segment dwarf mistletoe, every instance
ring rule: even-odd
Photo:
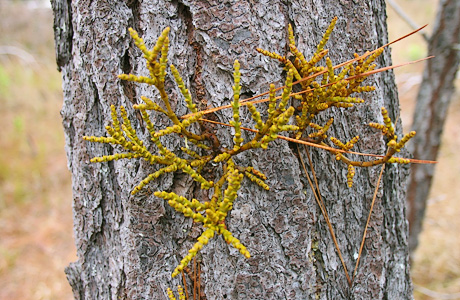
[[[125,152],[94,158],[90,162],[103,162],[121,159],[132,159],[143,158],[151,164],[161,165],[159,170],[150,174],[132,189],[132,194],[136,194],[150,182],[166,173],[175,172],[185,172],[204,189],[213,191],[210,200],[188,199],[172,192],[156,191],[154,195],[165,200],[178,212],[202,225],[204,229],[194,245],[173,272],[171,276],[176,277],[212,238],[219,235],[246,257],[250,258],[250,251],[225,227],[226,218],[233,206],[241,186],[252,182],[269,191],[265,175],[251,166],[241,166],[236,164],[233,158],[241,152],[259,148],[267,149],[272,141],[280,138],[325,149],[347,168],[347,183],[351,188],[356,167],[366,167],[388,163],[410,163],[408,159],[393,157],[416,132],[411,132],[400,139],[396,136],[393,124],[385,108],[381,108],[384,124],[370,123],[369,126],[381,131],[386,139],[386,154],[365,162],[351,160],[347,155],[359,140],[359,135],[348,141],[341,141],[337,138],[328,136],[328,130],[333,124],[333,118],[323,124],[314,123],[315,116],[332,107],[348,108],[365,101],[358,94],[374,91],[374,86],[363,85],[365,78],[377,72],[374,62],[383,51],[383,47],[360,56],[356,54],[353,60],[334,66],[327,55],[329,50],[323,49],[338,19],[334,17],[312,57],[308,59],[297,49],[292,28],[288,28],[288,40],[291,57],[259,49],[257,51],[282,63],[287,74],[284,86],[276,88],[272,83],[268,92],[258,96],[268,95],[267,99],[253,100],[257,97],[240,100],[240,65],[238,61],[234,62],[233,100],[229,105],[204,111],[198,110],[177,69],[171,64],[169,68],[191,113],[179,117],[172,108],[165,87],[165,80],[168,69],[169,27],[163,31],[152,50],[147,49],[141,37],[131,28],[130,33],[137,47],[142,51],[149,73],[147,77],[130,74],[119,75],[120,79],[149,85],[157,89],[161,100],[159,104],[144,96],[140,97],[144,103],[133,105],[134,109],[139,110],[152,141],[156,146],[158,152],[151,152],[134,130],[124,107],[120,107],[121,123],[115,106],[111,107],[112,124],[106,127],[108,137],[84,136],[87,141],[119,145]],[[227,124],[220,124],[234,128],[233,147],[223,148],[216,134],[205,129],[201,124],[212,121],[205,119],[206,114],[223,108],[232,108],[234,118]],[[180,153],[171,152],[161,141],[170,135],[177,135],[184,139],[187,146],[182,148]],[[148,114],[152,110],[164,115],[173,123],[165,128],[157,128]],[[219,164],[222,176],[214,181],[208,180],[202,170],[209,164]],[[246,106],[254,121],[254,129],[244,127],[240,119],[240,111]],[[242,129],[254,132],[251,139],[242,139]],[[293,93],[293,84],[300,85],[300,92]],[[255,105],[267,101],[268,105]]]

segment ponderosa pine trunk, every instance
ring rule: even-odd
[[[166,288],[174,288],[182,282],[179,277],[172,279],[171,273],[198,236],[199,228],[173,210],[164,200],[155,197],[152,191],[167,190],[191,197],[200,197],[199,188],[187,176],[179,174],[164,175],[133,197],[130,193],[134,186],[156,168],[142,160],[120,160],[108,163],[89,163],[90,158],[120,151],[108,145],[85,142],[83,135],[105,136],[105,125],[110,124],[110,105],[125,106],[135,129],[142,133],[143,125],[139,116],[131,107],[144,95],[155,99],[155,92],[140,85],[120,81],[116,75],[123,73],[143,74],[145,65],[142,55],[134,46],[127,29],[133,26],[150,48],[166,25],[171,27],[169,62],[176,65],[200,108],[227,105],[232,96],[232,66],[235,59],[241,62],[243,98],[267,91],[271,81],[280,86],[284,81],[279,64],[255,52],[256,46],[284,54],[287,48],[287,25],[292,23],[300,50],[310,57],[333,16],[338,16],[337,26],[326,46],[334,64],[353,58],[353,54],[375,49],[387,42],[385,4],[383,0],[333,1],[222,1],[54,0],[57,61],[63,77],[64,101],[62,112],[69,168],[73,176],[73,202],[75,235],[78,259],[65,270],[76,299],[167,299]],[[252,166],[266,173],[271,190],[266,191],[248,181],[240,191],[227,225],[253,255],[247,260],[220,237],[213,239],[201,252],[201,288],[209,299],[412,299],[412,288],[409,274],[408,229],[405,214],[405,193],[407,168],[400,165],[387,165],[377,198],[358,272],[350,288],[323,216],[314,199],[295,153],[295,147],[279,139],[267,150],[248,151],[238,156],[239,163]],[[323,150],[311,149],[320,188],[349,272],[353,271],[380,167],[357,169],[353,188],[347,188],[345,166],[335,161],[334,156]],[[361,138],[355,151],[383,154],[384,146],[382,134],[368,126],[368,122],[382,122],[380,107],[387,107],[393,120],[400,114],[393,73],[387,72],[372,77],[367,83],[376,85],[376,91],[365,95],[366,102],[351,109],[337,109],[321,114],[317,121],[322,124],[332,116],[335,120],[329,135],[348,140],[359,133]],[[171,82],[169,87],[173,108],[181,115],[187,111],[177,87]],[[232,137],[227,127],[213,127],[217,134],[231,145]],[[218,121],[229,122],[232,111],[223,110],[214,114]],[[380,66],[391,65],[391,59],[387,50],[379,60]],[[172,140],[166,145],[177,150],[180,146],[179,140]],[[247,113],[242,118],[244,125],[252,121]],[[148,133],[144,131],[143,140],[148,141]]]

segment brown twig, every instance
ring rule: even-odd
[[[388,46],[412,35],[426,27],[428,25],[424,25],[418,29],[411,32],[401,37],[374,50],[337,65],[332,68],[336,69],[352,63],[365,58],[370,55]],[[387,67],[364,73],[347,78],[346,80],[369,75],[373,74],[387,70],[396,68],[400,67],[427,59],[432,58],[432,56],[423,59],[394,66]],[[263,96],[269,94],[269,92],[265,92],[246,99],[245,99],[240,102],[241,105],[247,105],[248,102],[253,104],[265,102],[270,99],[262,99],[254,101],[250,101]],[[316,77],[328,72],[327,70],[323,70],[294,82],[293,81],[293,85],[297,84],[302,82]],[[205,115],[211,113],[224,109],[229,108],[232,106],[230,105],[226,105],[215,108],[213,108],[203,111]],[[292,96],[308,92],[313,89],[309,89],[298,93],[291,94]],[[193,114],[188,114],[181,117],[182,119],[187,118],[193,115]],[[275,89],[277,91],[286,87],[282,86]],[[277,97],[278,100],[281,97]]]
[[[186,297],[186,300],[189,300],[189,296],[188,293],[186,280],[185,275],[183,269],[181,272],[182,274],[184,289]]]
[[[336,237],[331,223],[329,218],[321,196],[317,195],[321,195],[318,186],[316,177],[308,150],[305,146],[309,160],[311,169],[316,183],[317,188],[316,190],[308,174],[300,152],[300,149],[297,147],[298,152],[301,163],[305,173],[305,175],[314,194],[315,199],[321,211],[323,216],[325,219],[327,224],[334,243],[344,270],[349,285],[350,287],[352,282],[350,278],[343,258]]]
[[[369,213],[364,231],[361,244],[360,247],[357,260],[353,274],[353,279],[354,281],[359,264],[360,259],[362,254],[362,252],[366,238],[367,229],[369,224],[372,213],[376,198],[378,190],[381,180],[385,166],[385,164],[382,164],[382,167],[379,176],[377,184],[375,188],[375,189]]]
[[[431,56],[417,60],[381,68],[370,71],[356,75],[345,78],[343,80],[349,80],[357,78],[371,75],[393,69],[420,62],[429,59],[433,58],[435,56]],[[267,98],[252,101],[248,101],[248,99],[253,99],[261,96],[266,94],[267,92],[256,96],[240,101],[240,105],[243,106],[250,104],[257,104],[267,102],[271,99]],[[204,115],[216,112],[225,109],[231,108],[233,106],[230,104],[202,111],[199,112],[204,114]],[[293,83],[293,85],[307,80],[318,76],[323,74],[328,71],[324,70],[307,77],[301,79]],[[314,90],[314,88],[310,89],[306,89],[296,93],[291,93],[290,97],[310,92]],[[182,119],[190,117],[198,113],[191,113],[185,115],[181,117]],[[337,82],[332,82],[319,87],[327,87],[336,83]],[[283,96],[278,96],[274,99],[279,99]],[[278,88],[279,89],[285,86]]]
[[[196,283],[197,270],[197,266],[196,255],[193,259],[193,266],[194,264],[193,271],[193,300],[196,300],[196,285],[197,281]]]
[[[197,266],[198,266],[198,298],[199,296],[198,300],[202,299],[201,298],[201,278],[200,276],[201,272],[201,268],[199,262]]]
[[[360,155],[365,156],[377,157],[381,158],[386,157],[383,155],[371,154],[367,153],[363,153],[346,150],[339,149],[326,146],[301,140],[283,136],[277,134],[277,138],[296,143],[323,149],[325,150],[343,153]],[[412,163],[433,164],[438,163],[435,161],[423,160],[404,158],[408,160]],[[207,122],[220,125],[229,127],[233,127],[232,125],[216,121],[205,119],[198,119],[201,121]],[[260,132],[258,130],[244,127],[240,127],[240,129],[256,133]]]

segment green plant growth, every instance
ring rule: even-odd
[[[149,73],[148,77],[125,74],[119,75],[120,79],[154,86],[160,94],[161,104],[142,96],[143,104],[134,105],[135,109],[139,110],[158,152],[151,153],[132,127],[125,108],[120,107],[121,123],[115,107],[111,107],[112,124],[106,127],[108,137],[84,136],[87,141],[112,144],[124,149],[123,153],[93,158],[90,162],[105,162],[114,160],[143,158],[151,164],[160,164],[162,168],[146,177],[131,191],[134,195],[151,181],[165,173],[181,171],[189,175],[205,189],[213,189],[212,199],[202,202],[196,199],[188,199],[172,192],[156,191],[154,195],[165,200],[178,212],[202,225],[204,230],[195,244],[172,273],[173,277],[177,276],[200,250],[216,235],[220,235],[248,259],[251,252],[226,228],[225,221],[236,200],[238,191],[246,178],[268,191],[265,175],[251,166],[238,166],[232,158],[240,153],[258,148],[267,149],[272,141],[280,137],[283,132],[295,137],[298,142],[305,141],[328,150],[348,169],[347,182],[351,188],[356,167],[365,167],[388,163],[409,163],[407,159],[393,157],[416,132],[411,132],[399,140],[395,134],[393,125],[386,110],[382,108],[384,124],[370,123],[371,127],[381,131],[387,139],[387,153],[368,162],[354,161],[348,158],[347,154],[359,140],[358,135],[349,141],[342,141],[330,136],[331,146],[327,145],[327,131],[333,124],[333,118],[323,125],[312,123],[319,113],[333,107],[348,108],[365,100],[354,95],[374,90],[373,86],[362,85],[364,79],[372,73],[376,66],[372,63],[383,51],[383,47],[358,57],[345,64],[334,67],[324,48],[338,18],[334,18],[312,57],[308,59],[296,48],[293,30],[289,25],[289,45],[293,58],[259,49],[259,52],[283,63],[287,74],[285,86],[277,89],[274,84],[270,85],[267,111],[262,115],[251,101],[240,101],[240,63],[234,62],[234,77],[232,109],[234,118],[228,123],[234,130],[233,147],[227,148],[221,147],[217,137],[209,131],[200,131],[199,127],[192,124],[207,122],[203,118],[206,112],[198,111],[174,64],[169,67],[191,113],[180,118],[172,109],[165,87],[165,79],[168,68],[167,54],[169,49],[168,28],[163,31],[152,50],[148,50],[143,41],[134,30],[129,29],[137,47],[142,51]],[[241,106],[247,106],[255,123],[255,133],[251,140],[244,140],[241,135],[243,128],[240,118]],[[163,146],[162,139],[172,134],[178,135],[191,145],[182,149],[180,156]],[[149,109],[161,113],[171,120],[173,125],[162,129],[156,128],[149,117]],[[209,163],[219,163],[223,175],[215,182],[208,180],[201,171]],[[300,84],[302,92],[292,93],[292,84]],[[295,109],[291,103],[292,98],[301,104]],[[341,72],[335,70],[342,65]],[[277,97],[277,90],[283,91]],[[324,60],[326,65],[319,65]],[[261,115],[269,116],[262,119]]]

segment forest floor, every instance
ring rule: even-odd
[[[59,111],[62,105],[61,75],[56,69],[53,38],[51,9],[38,6],[32,7],[18,2],[0,1],[0,94],[0,150],[0,299],[74,299],[63,270],[71,262],[76,260],[76,252],[73,240],[71,180],[64,149],[64,138]],[[420,239],[420,245],[415,253],[411,272],[415,287],[414,295],[417,300],[434,299],[460,299],[460,237],[457,232],[460,227],[460,204],[459,198],[460,157],[456,152],[460,147],[460,134],[458,122],[460,118],[460,92],[453,97],[449,112],[424,226]],[[401,101],[401,115],[406,131],[410,128],[414,104],[423,65],[419,65],[397,70],[397,79]],[[393,46],[394,63],[416,59],[424,56],[426,46],[421,38],[414,37]],[[416,12],[415,20],[422,24],[433,23],[437,1],[431,0],[415,1],[400,1],[408,13]],[[390,40],[412,30],[389,9]],[[456,89],[460,89],[459,81]]]

